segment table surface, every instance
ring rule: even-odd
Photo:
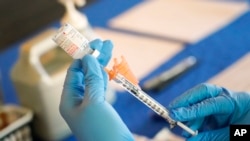
[[[169,59],[140,80],[140,84],[160,73],[163,71],[172,67],[179,61],[191,55],[197,57],[198,63],[194,68],[172,82],[160,92],[148,92],[150,95],[165,106],[167,106],[170,101],[188,89],[200,83],[206,82],[212,77],[229,67],[250,51],[250,12],[247,11],[230,23],[217,31],[197,42],[188,44],[185,44],[185,48]],[[152,137],[162,128],[169,125],[166,123],[152,118],[152,111],[132,96],[124,92],[119,91],[117,95],[117,100],[113,105],[124,121],[130,130],[134,133],[149,136],[147,137]],[[117,0],[101,0],[103,1],[98,1],[80,10],[87,15],[92,26],[100,27],[109,29],[108,21],[112,18],[117,16],[132,7],[144,1],[142,0],[127,1]],[[4,103],[19,103],[12,83],[10,77],[10,70],[18,57],[19,47],[22,42],[30,38],[31,36],[23,39],[11,45],[8,49],[0,53],[0,65],[2,81],[2,85],[4,96]],[[43,29],[46,29],[52,27],[59,27],[59,22],[55,21]],[[64,140],[67,141],[74,140],[76,139],[72,136]],[[179,135],[180,129],[176,128],[172,130]],[[104,8],[106,7],[113,7],[111,8]]]

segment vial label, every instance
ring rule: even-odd
[[[78,32],[75,28],[68,24],[63,25],[65,26],[60,27],[60,28],[56,34],[53,38],[53,39],[64,51],[75,59],[78,59],[82,57],[86,54],[88,54],[91,49],[90,48],[88,43],[90,42],[82,35],[82,34]]]

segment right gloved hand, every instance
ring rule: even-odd
[[[98,50],[101,54],[97,59],[90,55],[84,56],[82,60],[75,60],[69,68],[67,74],[65,81],[61,99],[60,108],[60,112],[72,131],[79,141],[134,141],[133,136],[120,117],[110,104],[105,100],[105,95],[107,84],[108,78],[106,73],[103,69],[103,66],[107,65],[108,62],[111,57],[111,51],[113,46],[110,41],[104,41],[96,40],[90,43],[91,47]]]
[[[198,130],[198,135],[190,137],[185,131],[184,134],[187,138],[188,141],[229,141],[229,135],[230,137],[229,128],[230,124],[250,124],[250,94],[245,92],[233,92],[228,90],[224,88],[209,84],[201,84],[197,86],[186,92],[171,103],[169,107],[171,111],[170,116],[175,120],[183,122],[187,122],[187,126],[194,130]]]

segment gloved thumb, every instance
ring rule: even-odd
[[[85,87],[85,91],[84,96],[83,103],[94,103],[103,102],[105,99],[105,93],[107,82],[107,75],[104,71],[102,67],[97,60],[97,59],[90,55],[86,55],[82,60],[82,65],[84,77]]]

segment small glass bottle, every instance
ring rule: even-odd
[[[100,52],[97,50],[93,50],[89,45],[89,40],[84,36],[75,28],[71,25],[67,23],[61,27],[60,28],[57,33],[53,38],[54,41],[68,54],[74,59],[80,59],[84,56],[88,54],[90,54],[96,58],[99,56]],[[113,88],[109,86],[107,88],[106,94],[106,98],[109,103],[114,103],[116,98],[116,94]]]
[[[89,41],[79,32],[74,27],[69,24],[65,24],[59,29],[57,33],[54,37],[53,40],[68,54],[73,58],[75,59],[79,59],[86,55],[87,54],[91,54],[95,57],[98,57],[100,53],[99,52],[98,50],[94,50],[90,48],[89,43]]]

